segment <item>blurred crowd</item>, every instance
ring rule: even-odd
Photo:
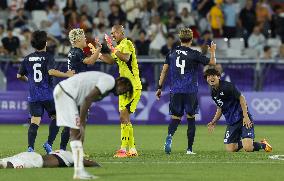
[[[103,42],[105,33],[110,33],[110,28],[116,24],[123,24],[125,28],[127,37],[131,39],[135,44],[137,53],[139,57],[148,57],[161,58],[167,55],[168,51],[179,44],[177,37],[177,32],[180,27],[191,27],[194,33],[194,38],[193,45],[205,53],[207,49],[207,45],[213,40],[218,39],[243,39],[244,48],[250,48],[256,51],[258,57],[267,58],[272,58],[276,57],[284,58],[284,9],[283,4],[277,4],[277,1],[269,0],[175,0],[111,0],[107,1],[99,0],[0,0],[0,55],[5,56],[13,56],[20,57],[32,52],[33,50],[30,45],[31,32],[37,29],[45,30],[49,33],[48,47],[47,51],[57,56],[66,56],[71,46],[68,40],[68,32],[74,28],[81,28],[85,30],[86,37],[88,42],[93,42],[96,36]],[[270,53],[272,48],[268,42],[269,39],[278,40],[277,50],[276,54]],[[91,53],[86,48],[86,54]]]

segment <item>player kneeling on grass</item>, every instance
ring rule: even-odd
[[[223,114],[226,120],[227,128],[225,134],[224,140],[224,144],[226,144],[226,150],[229,152],[236,152],[243,148],[247,152],[258,151],[263,148],[267,152],[271,152],[272,148],[264,138],[261,142],[254,142],[254,127],[251,115],[248,110],[247,105],[245,98],[234,85],[230,82],[220,80],[220,73],[214,68],[208,68],[204,73],[204,77],[207,81],[211,88],[211,95],[213,99],[217,106],[217,110],[214,117],[212,121],[208,123],[208,128],[209,132],[212,132],[221,116]]]
[[[39,153],[33,152],[23,152],[18,154],[11,157],[0,159],[0,169],[3,168],[40,168],[45,167],[49,168],[60,167],[69,167],[73,166],[74,162],[71,151],[58,150],[46,155],[40,155]],[[82,161],[84,162],[84,166],[89,167],[100,167],[100,165],[94,161],[85,159]]]
[[[70,127],[70,133],[71,139],[70,143],[73,155],[74,163],[74,179],[92,179],[97,177],[91,175],[85,171],[83,164],[83,148],[82,143],[84,140],[86,120],[87,114],[90,107],[92,103],[100,100],[106,96],[111,92],[115,95],[121,95],[132,96],[133,92],[133,87],[129,79],[124,77],[120,77],[115,80],[112,76],[105,73],[94,71],[90,71],[76,74],[72,77],[62,81],[55,87],[54,91],[54,95],[55,105],[57,113],[57,126],[63,126]]]

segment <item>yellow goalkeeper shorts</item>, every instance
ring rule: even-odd
[[[127,109],[128,109],[129,112],[134,113],[136,109],[136,108],[141,96],[141,91],[139,88],[138,90],[134,90],[133,92],[133,96],[131,97],[130,98],[124,95],[120,95],[119,98],[119,111],[121,111]]]

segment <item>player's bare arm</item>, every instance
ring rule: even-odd
[[[17,79],[19,79],[19,80],[27,82],[28,80],[28,78],[24,75],[17,74]]]
[[[98,58],[99,58],[102,46],[98,40],[96,38],[96,44],[97,48],[93,45],[90,43],[88,44],[88,48],[89,46],[91,53],[92,51],[92,55],[91,56],[84,59],[83,62],[85,64],[91,65],[95,63]]]
[[[73,70],[69,70],[66,72],[62,72],[58,70],[54,69],[50,69],[48,72],[49,75],[57,77],[66,78],[73,76],[75,72]]]
[[[161,95],[161,90],[163,85],[168,72],[169,66],[168,64],[164,64],[163,67],[160,77],[159,81],[158,90],[156,92],[156,96],[158,100],[160,99]]]
[[[99,58],[99,59],[108,64],[112,64],[111,65],[115,63],[115,60],[108,54],[102,54]]]
[[[243,126],[246,126],[247,129],[252,127],[253,124],[250,119],[247,112],[247,104],[244,96],[242,94],[239,99],[240,99],[240,104],[242,109],[243,115]]]
[[[113,52],[121,61],[128,62],[130,59],[130,54],[126,53],[123,53],[119,51],[115,51]]]
[[[213,132],[218,120],[221,118],[222,114],[222,109],[221,108],[217,106],[217,109],[214,117],[212,121],[208,123],[207,127],[208,125],[208,130],[211,134]]]
[[[208,49],[210,53],[210,58],[209,65],[216,65],[216,56],[215,55],[216,45],[212,40],[211,45]]]

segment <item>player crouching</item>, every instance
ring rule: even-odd
[[[214,68],[208,68],[204,73],[204,77],[207,81],[211,88],[211,96],[217,106],[217,110],[214,117],[212,121],[208,123],[208,128],[209,132],[213,131],[215,127],[217,122],[220,118],[223,113],[226,121],[227,127],[225,134],[224,140],[224,144],[226,144],[226,150],[229,152],[236,152],[243,148],[247,152],[258,151],[263,149],[267,152],[271,152],[272,148],[264,138],[261,142],[254,142],[255,135],[254,132],[254,127],[251,115],[248,110],[247,105],[245,98],[234,85],[230,82],[220,80],[220,73]]]

